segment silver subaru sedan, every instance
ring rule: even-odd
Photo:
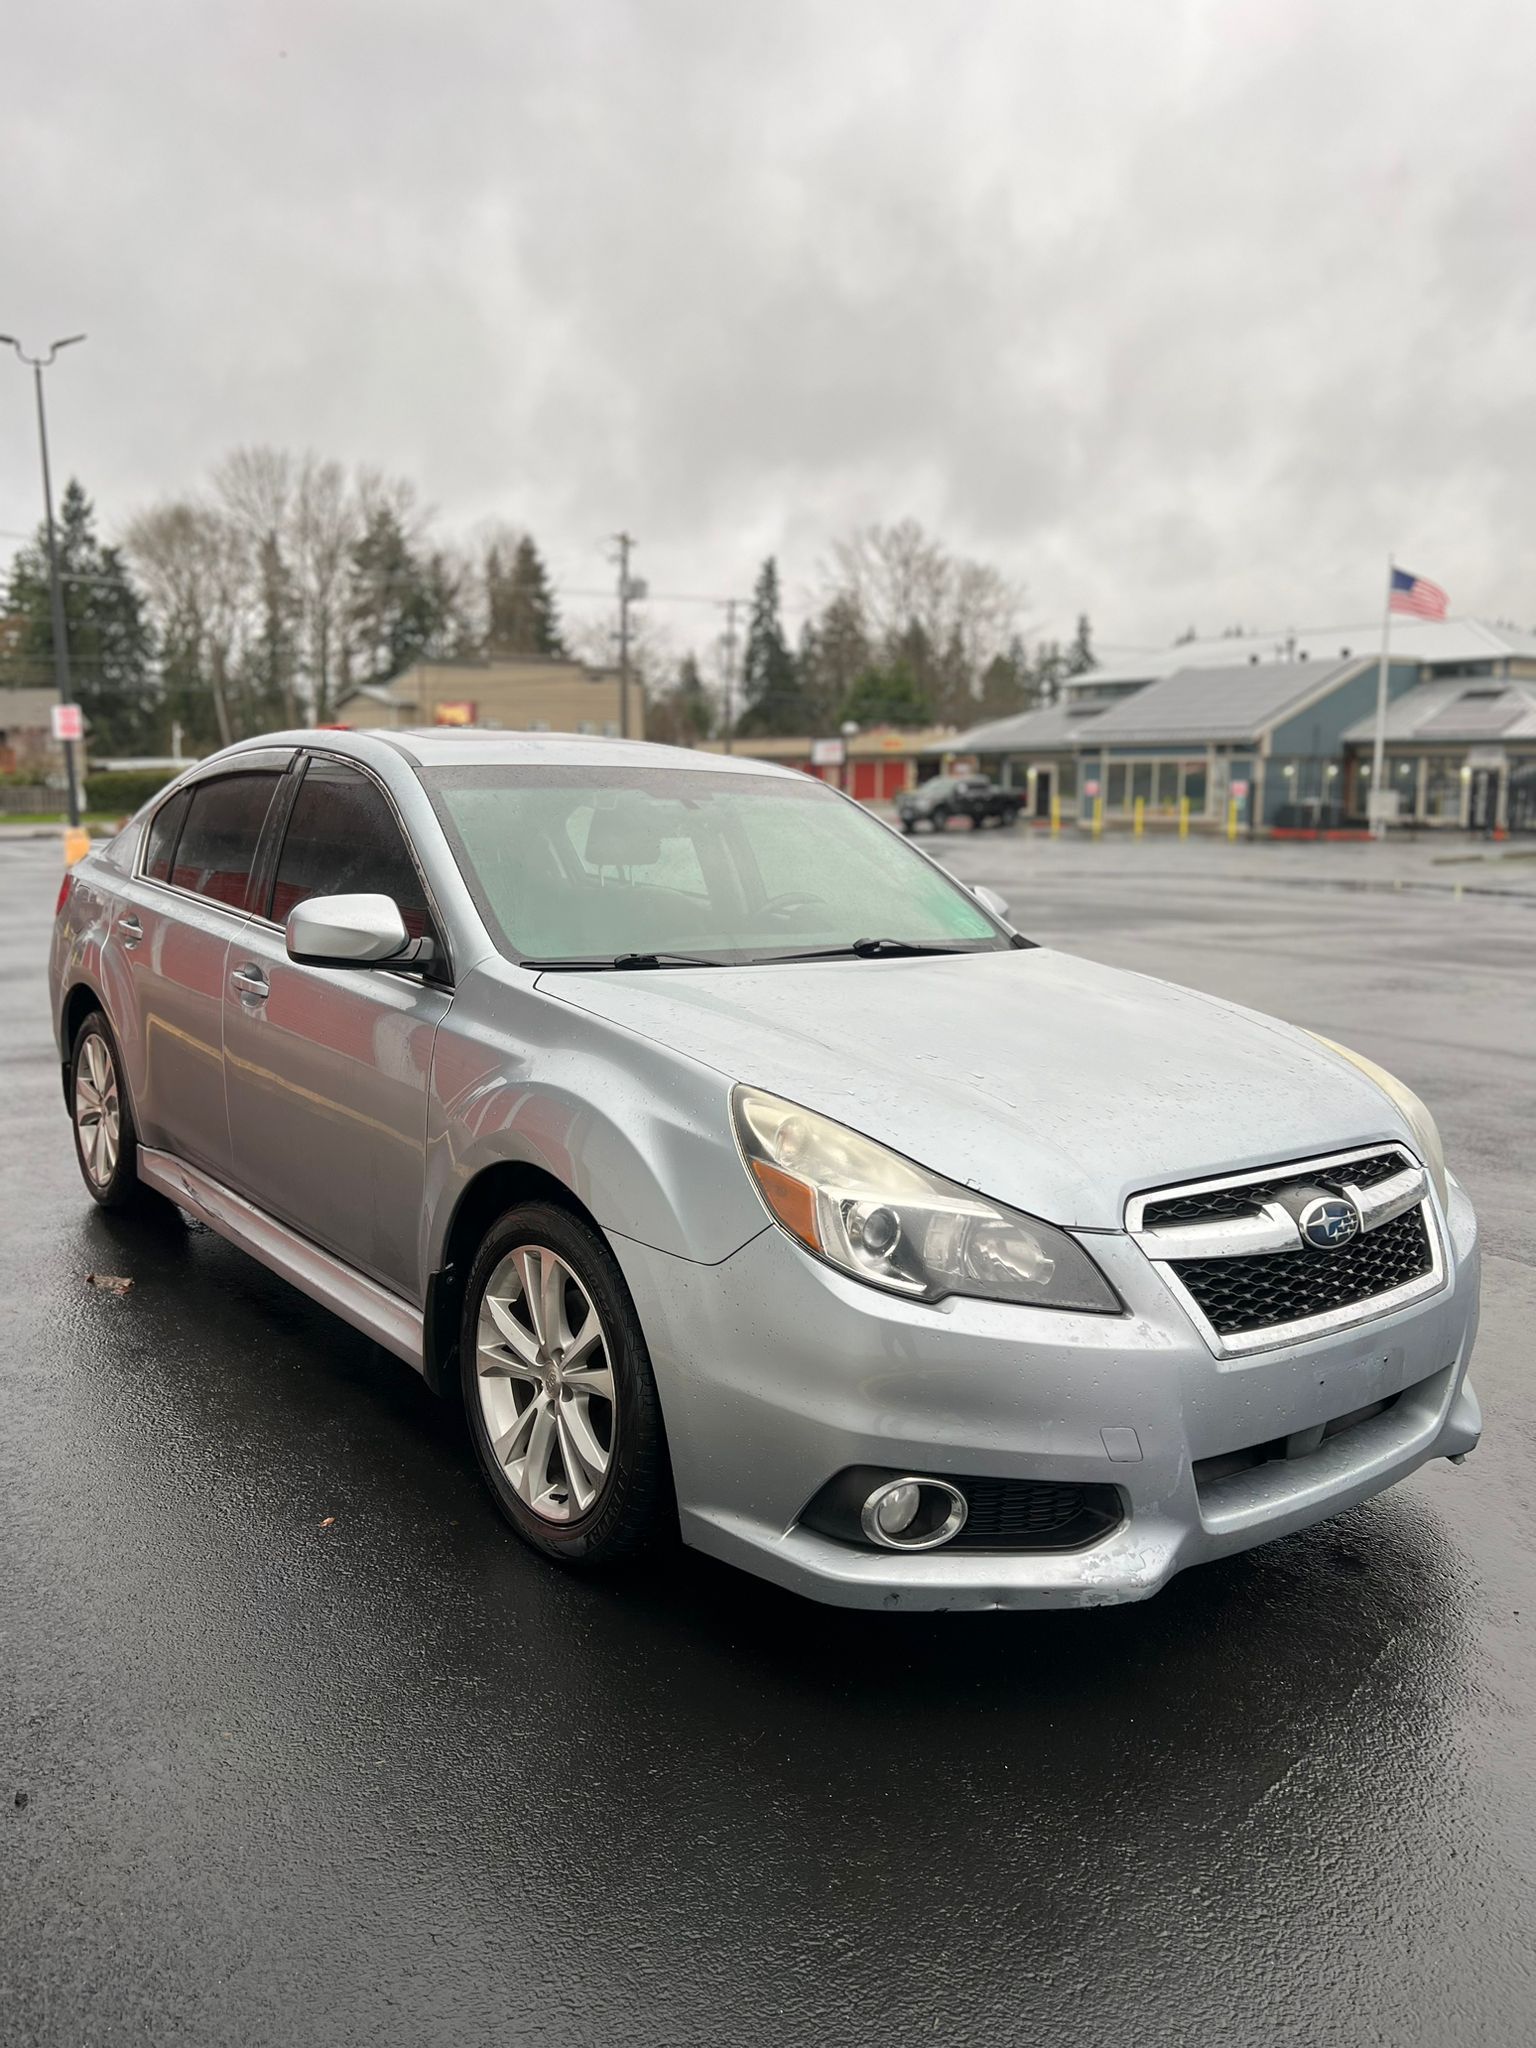
[[[1476,1223],[1424,1106],[1401,1082],[1345,1048],[1225,1002],[1030,943],[988,891],[968,889],[857,804],[806,776],[745,761],[572,736],[294,732],[236,746],[197,766],[71,872],[60,895],[50,975],[65,1094],[86,1189],[103,1206],[167,1200],[205,1222],[461,1400],[490,1493],[519,1536],[552,1559],[595,1566],[682,1540],[817,1599],[887,1610],[1085,1606],[1145,1598],[1183,1567],[1305,1527],[1478,1442],[1481,1413],[1466,1374],[1479,1307]]]

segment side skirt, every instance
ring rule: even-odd
[[[169,1153],[140,1146],[137,1165],[140,1178],[236,1246],[419,1371],[424,1371],[424,1319],[421,1311],[283,1225],[216,1180]]]

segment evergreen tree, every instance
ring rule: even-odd
[[[933,722],[934,704],[917,672],[905,658],[899,658],[888,666],[867,668],[857,679],[843,707],[843,717],[862,726],[886,725],[909,728],[926,726]]]
[[[1059,699],[1062,679],[1067,672],[1067,659],[1058,641],[1043,641],[1037,647],[1032,672],[1035,701],[1042,706],[1054,705]]]
[[[486,552],[485,571],[488,651],[492,654],[562,656],[566,653],[560,632],[556,602],[544,563],[530,536],[520,536],[508,561],[501,543],[493,543]]]
[[[870,665],[872,649],[857,601],[849,592],[838,591],[830,598],[818,618],[807,622],[802,633],[797,665],[801,694],[807,713],[807,731],[814,736],[835,733],[844,703],[862,671]]]
[[[714,710],[695,656],[690,651],[680,665],[675,694],[680,723],[686,736],[685,743],[691,745],[711,735],[714,723]]]
[[[1017,714],[1034,707],[1038,700],[1038,682],[1031,669],[1022,639],[1015,634],[1005,653],[995,655],[983,674],[979,709],[982,719],[993,720]]]
[[[1086,613],[1078,616],[1074,638],[1066,653],[1065,673],[1071,677],[1086,673],[1098,665],[1092,647],[1090,622]]]
[[[779,581],[776,561],[770,556],[763,564],[756,582],[741,679],[743,709],[736,728],[744,734],[801,734],[810,722],[794,661],[785,638],[780,613]]]
[[[646,707],[646,738],[661,744],[691,747],[710,735],[714,722],[714,710],[694,654],[684,655],[674,685],[653,697]]]
[[[97,535],[94,509],[78,480],[70,479],[62,499],[57,532],[72,690],[83,711],[90,751],[97,756],[152,751],[158,742],[152,638],[139,592],[117,548],[104,545]],[[54,678],[54,651],[46,525],[41,525],[34,540],[17,552],[10,571],[7,609],[22,621],[4,680],[51,688]]]
[[[354,683],[385,683],[419,660],[451,651],[455,621],[455,584],[445,559],[438,553],[422,561],[412,546],[397,512],[387,504],[375,507],[350,555],[349,578],[350,675]]]

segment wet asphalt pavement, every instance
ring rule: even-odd
[[[1475,1366],[1489,1434],[1459,1472],[1442,1463],[1331,1525],[1184,1576],[1148,1605],[1062,1616],[880,1617],[818,1609],[686,1554],[647,1580],[581,1583],[524,1553],[483,1498],[462,1428],[411,1373],[202,1229],[105,1218],[79,1188],[47,1025],[41,962],[59,869],[52,846],[0,846],[0,1060],[7,1089],[0,1173],[0,2039],[7,2043],[1068,2043],[1521,2043],[1536,2032],[1536,1494],[1532,1335],[1536,1327],[1536,900],[1393,889],[1389,855],[1359,850],[1382,889],[1331,888],[1307,849],[1067,847],[990,834],[945,849],[958,871],[1001,887],[1033,934],[1269,1007],[1381,1058],[1428,1097],[1486,1232],[1484,1320]],[[85,1285],[90,1271],[133,1278],[121,1300]]]

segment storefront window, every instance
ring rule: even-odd
[[[1107,776],[1106,811],[1124,811],[1126,805],[1127,770],[1125,763],[1114,763],[1109,766]]]
[[[1185,763],[1183,774],[1183,795],[1189,802],[1192,816],[1201,816],[1205,813],[1207,793],[1207,772],[1205,763]]]
[[[1078,764],[1076,760],[1068,758],[1061,761],[1057,768],[1059,792],[1063,799],[1075,798],[1078,790]]]
[[[1427,762],[1425,797],[1425,814],[1428,819],[1457,823],[1461,820],[1463,795],[1468,777],[1464,780],[1461,757],[1448,755],[1431,755]]]

